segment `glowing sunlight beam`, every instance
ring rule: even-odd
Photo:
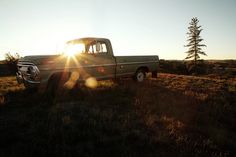
[[[65,48],[64,55],[70,57],[74,57],[72,56],[78,55],[85,52],[85,48],[84,44],[68,44]]]

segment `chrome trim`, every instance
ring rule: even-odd
[[[76,67],[75,66],[71,67],[63,67],[64,70],[65,69],[72,69],[83,68],[87,68],[102,67],[113,66],[128,65],[140,64],[153,63],[157,63],[157,61],[148,61],[144,62],[123,62],[115,64],[108,64],[92,65],[87,65]],[[47,67],[48,68],[42,68],[41,71],[50,70],[51,70],[51,69]],[[53,70],[58,70],[63,69],[61,68],[58,68],[56,69]]]
[[[127,65],[136,64],[140,64],[153,63],[157,63],[157,61],[146,61],[142,62],[125,62],[117,63],[117,65]]]
[[[74,67],[70,66],[72,67],[67,67],[52,69],[54,70],[69,69],[75,69],[84,68],[88,68],[103,67],[112,66],[116,66],[116,64],[102,64],[100,65],[92,65],[78,66],[79,67],[73,66]],[[51,69],[47,67],[45,68],[39,69],[42,71],[52,70]]]
[[[115,78],[115,75],[108,75],[104,76],[100,76],[94,78],[97,80],[109,78]],[[92,75],[92,77],[93,77],[93,76]],[[85,78],[85,80],[86,80],[86,79]]]
[[[23,80],[27,83],[34,84],[40,84],[40,81],[35,81],[27,80]]]
[[[24,80],[22,74],[20,72],[16,72],[16,79],[19,84],[22,84]]]
[[[35,64],[27,62],[18,62],[17,66],[25,66],[34,65],[35,67]]]
[[[134,75],[134,72],[132,72],[128,73],[116,74],[116,76],[123,76],[130,75]]]
[[[35,85],[40,84],[40,78],[39,76],[40,72],[38,68],[35,64],[27,62],[18,62],[17,66],[18,70],[18,72],[16,72],[16,77],[17,81],[19,84],[24,83],[26,87],[30,87]],[[30,71],[29,67],[32,67]]]

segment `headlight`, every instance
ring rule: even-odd
[[[31,77],[35,77],[39,75],[39,71],[37,67],[35,66],[29,66],[27,70],[27,74],[31,76]]]

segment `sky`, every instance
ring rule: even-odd
[[[21,54],[19,56],[33,55],[56,54],[62,49],[65,42],[69,40],[84,37],[101,37],[108,38],[112,41],[114,55],[158,55],[162,59],[174,59],[183,60],[187,55],[185,52],[189,49],[183,46],[187,44],[187,34],[190,21],[193,17],[197,17],[202,28],[201,37],[204,39],[202,43],[208,45],[202,49],[208,55],[200,57],[204,59],[236,59],[236,0],[0,0],[0,60],[4,58],[4,54],[8,52]]]

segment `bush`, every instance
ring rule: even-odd
[[[177,74],[186,75],[211,75],[215,74],[215,75],[228,78],[231,77],[235,77],[236,73],[236,61],[234,60],[198,60],[197,64],[195,66],[194,62],[190,61],[172,60],[167,60],[161,59],[160,62],[160,72],[165,73]]]
[[[187,70],[188,68],[188,72],[189,74],[200,75],[207,74],[209,70],[208,64],[206,63],[202,60],[202,61],[197,62],[197,64],[194,64],[194,62],[187,62],[186,65]]]
[[[17,63],[20,57],[21,56],[17,53],[16,53],[13,55],[9,52],[5,54],[5,61],[8,66],[8,68],[12,73],[16,73],[17,71]]]
[[[188,71],[183,61],[173,60],[160,60],[160,72],[168,73],[177,74],[181,74],[185,75],[188,74]]]

